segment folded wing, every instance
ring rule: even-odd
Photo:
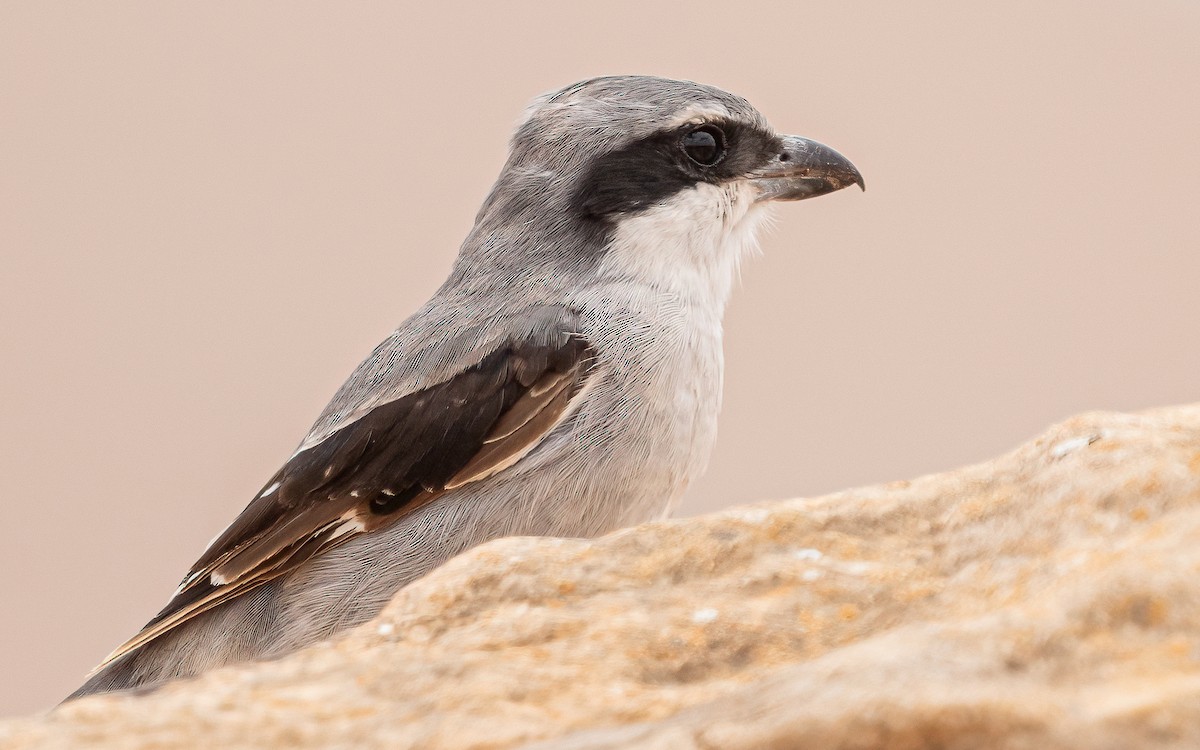
[[[537,332],[505,342],[444,381],[379,405],[291,458],[195,564],[168,605],[133,638],[111,654],[97,670],[202,613],[286,573],[335,544],[384,527],[454,489],[503,471],[529,452],[563,419],[591,376],[592,349],[563,322],[552,330]]]

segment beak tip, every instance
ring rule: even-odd
[[[846,160],[845,162],[847,169],[847,175],[850,179],[846,184],[847,188],[851,184],[857,185],[861,191],[866,192],[865,180],[858,168]]]

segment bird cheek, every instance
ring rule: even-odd
[[[727,230],[738,226],[759,208],[763,207],[758,190],[751,180],[741,179],[724,184],[724,217]]]

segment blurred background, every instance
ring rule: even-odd
[[[508,133],[533,95],[599,73],[651,73],[715,84],[749,98],[782,131],[813,137],[841,150],[862,169],[869,188],[782,207],[761,256],[748,264],[727,318],[727,381],[720,440],[707,477],[691,489],[683,514],[909,477],[988,458],[1083,409],[1135,410],[1200,398],[1200,4],[1191,0],[968,3],[640,2],[514,4],[398,3],[5,3],[0,11],[0,464],[6,542],[0,546],[0,715],[47,708],[79,684],[88,669],[156,612],[195,558],[292,451],[328,398],[361,358],[439,285],[505,157]]]

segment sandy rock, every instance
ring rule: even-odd
[[[877,748],[1077,748],[1200,747],[1200,405],[1138,415],[1090,414],[1070,420],[1010,454],[963,470],[818,498],[761,504],[705,517],[651,524],[593,542],[546,539],[503,539],[462,556],[400,593],[378,619],[340,639],[274,662],[225,669],[142,696],[99,696],[44,715],[0,723],[0,746],[12,748],[340,747],[421,748]]]

